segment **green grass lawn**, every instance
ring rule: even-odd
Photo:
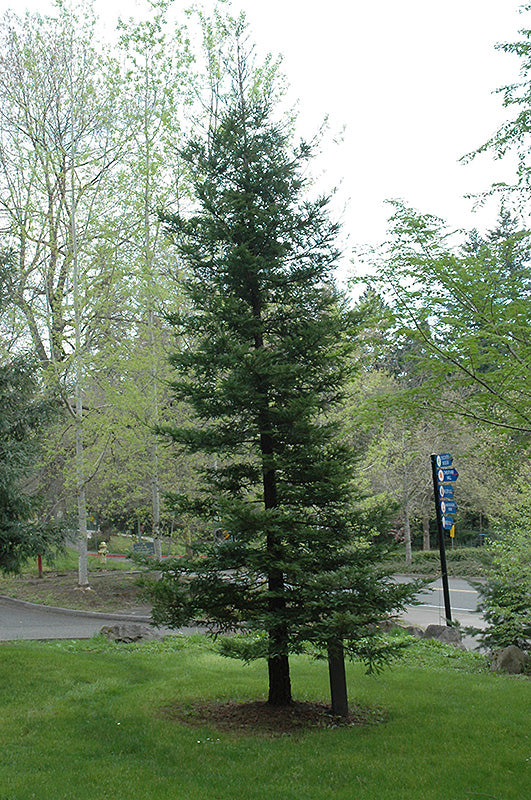
[[[0,734],[0,800],[213,800],[373,800],[526,800],[531,794],[531,681],[488,674],[481,656],[456,650],[434,642],[417,642],[401,662],[379,676],[367,676],[359,665],[348,666],[350,701],[385,711],[386,721],[364,726],[325,729],[275,737],[220,731],[208,726],[189,727],[160,712],[175,702],[263,698],[267,680],[265,663],[248,666],[219,657],[202,637],[175,637],[163,641],[136,645],[115,645],[99,638],[84,642],[6,643],[0,646],[1,717]],[[298,700],[328,700],[327,665],[301,656],[291,659],[294,694]]]

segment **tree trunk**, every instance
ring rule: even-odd
[[[285,609],[285,600],[283,596],[284,584],[284,577],[282,571],[275,569],[270,569],[268,577],[268,586],[269,592],[268,609],[272,617],[278,619],[278,624],[272,624],[268,632],[269,638],[268,673],[269,677],[269,692],[268,703],[275,706],[289,705],[292,700],[288,651],[288,639],[286,625],[284,621]],[[268,535],[268,551],[276,549],[276,543],[271,544],[272,537]]]
[[[268,609],[272,617],[277,619],[279,623],[271,625],[269,632],[269,653],[268,660],[269,692],[268,701],[271,705],[278,706],[289,705],[292,701],[288,649],[288,638],[286,625],[284,619],[286,605],[284,595],[284,575],[281,569],[270,566],[268,572],[268,588],[269,592]],[[276,472],[265,465],[263,472],[264,505],[266,510],[277,508]],[[281,556],[277,534],[268,530],[266,546],[268,555],[273,563]],[[268,426],[262,418],[261,449],[262,455],[267,465],[267,458],[273,454],[273,445],[270,435],[266,433]]]
[[[404,529],[405,551],[405,559],[408,566],[412,564],[412,555],[411,532],[410,524],[409,507],[407,502],[404,507]]]
[[[156,448],[156,443],[154,443],[153,450],[154,450],[153,461],[152,488],[152,504],[153,526],[154,554],[156,559],[162,560],[162,541],[160,537],[160,499],[159,482],[158,459],[158,454]]]
[[[292,700],[288,654],[276,655],[274,653],[276,649],[274,635],[270,633],[270,648],[271,654],[268,659],[269,692],[268,697],[268,703],[273,706],[285,706],[290,704]],[[284,637],[280,635],[280,647],[285,646]]]
[[[76,418],[76,453],[78,528],[77,548],[78,550],[78,585],[83,588],[88,588],[89,584],[88,573],[87,530],[87,516],[85,482],[83,441],[82,434],[82,416],[81,400],[77,401]]]
[[[427,516],[423,516],[422,522],[423,534],[423,550],[427,551],[431,549],[429,516],[425,515]]]
[[[82,332],[81,294],[79,286],[79,269],[76,212],[76,206],[77,200],[75,178],[75,148],[73,144],[71,152],[70,177],[70,233],[71,239],[70,244],[73,273],[73,290],[75,333],[74,367],[75,373],[75,434],[78,522],[78,585],[83,588],[89,588],[88,569],[87,536],[87,515],[85,473],[85,463],[83,433],[83,375],[81,363],[82,349]],[[74,118],[72,114],[72,144],[75,140],[74,133]],[[71,91],[73,99],[73,87],[71,82]]]
[[[411,565],[412,561],[411,532],[410,523],[410,502],[408,494],[408,473],[407,464],[404,463],[402,479],[402,501],[404,524],[405,557],[406,565]]]
[[[341,640],[337,639],[329,640],[328,647],[328,660],[332,713],[337,716],[348,717],[348,698],[346,680],[344,654],[343,644]]]
[[[275,621],[268,628],[269,644],[268,666],[269,684],[268,702],[275,706],[289,705],[292,699],[291,690],[288,645],[288,633],[285,618],[286,603],[284,594],[285,584],[283,571],[275,566],[282,556],[278,533],[268,529],[266,539],[266,550],[269,563],[267,572],[269,597],[268,602],[268,612]],[[275,451],[268,408],[269,387],[265,378],[261,381],[260,392],[263,403],[258,412],[258,425],[260,433],[260,449],[262,464],[263,503],[266,511],[276,509],[278,504],[276,473],[272,459]],[[256,285],[252,282],[252,296],[253,316],[258,323],[261,319],[261,300]],[[264,347],[263,334],[260,326],[254,336],[254,345],[257,351]]]

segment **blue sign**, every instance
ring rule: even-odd
[[[444,514],[452,514],[457,513],[458,507],[455,501],[451,500],[441,500],[440,503],[441,512]]]
[[[449,467],[452,465],[453,461],[451,454],[446,453],[442,454],[436,455],[436,464],[438,468],[445,467]]]
[[[440,498],[453,498],[454,494],[454,487],[450,485],[439,485],[438,489]]]
[[[442,525],[443,529],[448,530],[449,530],[453,527],[454,523],[454,519],[451,517],[446,515],[442,517]]]
[[[437,471],[437,475],[438,481],[442,483],[445,482],[453,481],[457,480],[458,476],[457,470],[453,468],[447,469],[442,468]]]

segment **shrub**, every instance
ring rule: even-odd
[[[479,606],[487,622],[487,627],[480,637],[482,642],[492,650],[515,645],[527,651],[531,650],[531,537],[525,528],[517,528],[507,532],[501,532],[498,540],[489,545],[492,556],[492,565],[487,571],[487,580],[485,585],[480,588],[481,598]]]

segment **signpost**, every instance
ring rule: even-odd
[[[431,459],[438,534],[438,539],[441,562],[441,572],[445,609],[445,616],[448,625],[452,623],[450,598],[444,536],[444,531],[449,530],[451,537],[455,535],[454,519],[452,515],[456,513],[458,508],[453,499],[454,490],[452,484],[458,479],[458,472],[452,465],[453,460],[450,453],[432,454]]]

